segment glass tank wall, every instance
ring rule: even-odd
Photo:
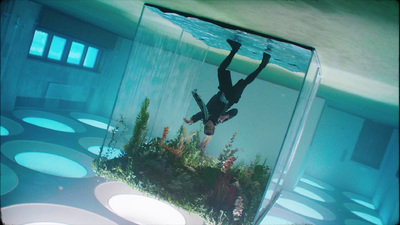
[[[120,86],[110,122],[109,131],[104,141],[103,155],[108,156],[115,150],[120,152],[119,157],[109,160],[105,156],[95,162],[98,173],[106,176],[119,177],[131,185],[201,215],[209,221],[230,223],[234,221],[246,224],[259,221],[265,215],[273,201],[263,199],[265,193],[272,193],[275,198],[283,190],[269,182],[272,177],[284,181],[295,153],[319,83],[319,65],[315,53],[311,48],[268,37],[258,35],[219,23],[204,20],[149,6],[144,6],[126,69]],[[226,39],[239,42],[241,46],[229,66],[233,85],[241,79],[245,79],[260,66],[264,52],[271,56],[268,64],[251,84],[246,87],[238,103],[231,106],[239,112],[234,117],[216,125],[213,135],[205,135],[206,121],[185,122],[184,118],[189,121],[196,113],[201,112],[201,103],[197,103],[192,94],[194,88],[205,105],[219,90],[218,67],[232,50]]]

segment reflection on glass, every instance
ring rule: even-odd
[[[40,30],[35,30],[35,31],[32,43],[30,49],[29,54],[38,56],[42,56],[45,48],[48,35],[46,32],[38,31]]]
[[[67,62],[73,64],[79,65],[82,57],[83,51],[85,46],[82,44],[76,42],[72,42],[69,54],[68,55]]]
[[[53,38],[50,47],[48,55],[48,58],[57,60],[61,60],[64,49],[66,43],[66,39],[57,36],[53,36]]]

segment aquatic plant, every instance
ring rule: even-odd
[[[206,224],[251,224],[255,216],[269,178],[270,169],[261,160],[261,156],[257,156],[253,163],[247,164],[242,161],[238,162],[236,154],[239,149],[232,146],[237,133],[234,134],[218,157],[209,156],[205,150],[206,142],[200,135],[202,127],[197,131],[187,131],[185,125],[181,126],[175,137],[167,139],[169,132],[169,127],[165,127],[161,137],[145,139],[145,131],[147,127],[149,101],[145,100],[137,117],[133,134],[125,148],[126,153],[120,157],[109,160],[103,157],[94,160],[93,165],[97,174],[112,180],[121,180],[134,188],[169,202],[190,212],[196,213],[202,217]]]
[[[124,146],[125,151],[127,155],[132,157],[134,155],[134,151],[140,150],[139,149],[139,147],[141,143],[145,140],[145,137],[147,129],[147,125],[149,117],[149,113],[147,111],[148,107],[150,103],[150,100],[146,97],[144,101],[142,103],[140,111],[136,118],[135,124],[133,132],[133,135],[130,140],[128,144]]]

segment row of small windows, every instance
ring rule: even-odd
[[[35,30],[34,36],[30,47],[29,54],[31,55],[45,58],[62,62],[66,62],[73,65],[80,66],[91,69],[94,69],[98,58],[99,49],[94,47],[70,40],[66,38],[62,37],[46,32],[39,30]]]

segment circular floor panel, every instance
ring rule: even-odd
[[[3,136],[8,136],[9,134],[9,132],[5,127],[1,126],[0,127],[1,131],[0,129],[0,135]]]
[[[370,209],[374,210],[376,209],[375,207],[368,198],[360,195],[349,192],[343,192],[343,194],[351,200]]]
[[[140,224],[165,225],[171,224],[172,225],[185,225],[186,223],[184,216],[174,208],[170,206],[170,205],[155,199],[139,195],[123,194],[113,196],[109,200],[109,204],[113,212],[123,218],[134,223]]]
[[[363,212],[357,211],[350,211],[354,214],[360,217],[361,218],[365,219],[365,220],[377,225],[382,225],[382,224],[381,220],[377,217]]]
[[[104,145],[103,150],[101,156],[104,157],[105,157],[108,159],[112,159],[117,157],[121,155],[122,153],[123,152],[119,149],[109,147],[105,146]],[[88,151],[92,152],[94,154],[99,155],[101,148],[101,146],[97,145],[93,146],[88,147]]]
[[[18,123],[13,120],[10,119],[3,116],[1,116],[1,136],[8,136],[17,135],[23,132],[24,130],[24,128]]]
[[[282,197],[278,199],[276,203],[287,209],[302,215],[319,220],[324,220],[324,218],[322,214],[321,214],[316,210],[304,204],[291,199],[283,198]]]
[[[316,201],[331,203],[336,201],[334,197],[331,196],[333,195],[328,194],[327,191],[313,186],[312,185],[308,185],[302,182],[299,182],[295,188],[294,191],[295,192],[302,195],[307,197],[311,199],[318,200]]]
[[[204,221],[199,216],[195,215],[168,203],[161,201],[159,201],[144,194],[135,189],[133,189],[123,182],[106,182],[108,183],[103,183],[97,186],[94,191],[96,199],[106,208],[120,217],[131,221],[135,220],[136,222],[145,221],[152,221],[157,224],[160,219],[154,218],[148,218],[149,213],[153,217],[163,218],[164,210],[160,210],[156,208],[157,204],[164,206],[167,205],[167,209],[171,215],[176,215],[175,220],[164,219],[164,221],[158,224],[167,224],[165,222],[169,221],[173,224],[181,224],[182,221],[186,221],[185,224],[196,225],[204,224]],[[136,212],[131,210],[134,208],[147,208],[142,217]],[[145,202],[140,203],[139,200],[144,200]],[[131,201],[135,199],[135,203]],[[149,208],[150,212],[146,212]],[[127,203],[130,206],[126,206]],[[181,220],[183,216],[184,220]],[[151,222],[146,224],[152,224]]]
[[[334,190],[334,187],[326,183],[311,177],[306,176],[301,178],[300,177],[300,182],[302,182],[318,188],[326,190],[330,190],[330,191]]]
[[[113,221],[94,213],[78,208],[60,205],[52,204],[32,203],[34,204],[21,204],[5,207],[1,209],[3,222],[6,224],[23,224],[48,225],[71,224],[102,224],[117,225]]]
[[[69,126],[63,123],[53,120],[44,118],[36,117],[26,117],[22,119],[23,121],[40,127],[49,129],[57,131],[65,132],[70,133],[75,133],[75,130]]]
[[[260,224],[263,225],[269,225],[298,224],[302,224],[313,225],[314,223],[307,219],[288,210],[276,207],[273,207],[264,218],[261,222]]]
[[[281,196],[276,203],[282,207],[296,213],[306,217],[311,218],[322,221],[332,221],[336,219],[336,216],[329,210],[316,202],[298,194],[290,192],[283,191]]]
[[[91,167],[92,162],[92,158],[75,150],[62,146],[39,141],[21,140],[5,142],[1,147],[1,152],[9,159],[27,168],[44,173],[59,176],[75,178],[82,177],[89,177],[95,175]]]
[[[63,132],[72,133],[80,133],[86,131],[85,127],[73,120],[63,116],[43,111],[31,110],[18,110],[13,112],[14,115],[25,122],[40,127],[47,129]]]
[[[343,203],[344,207],[358,217],[363,219],[365,221],[378,225],[382,225],[382,222],[380,218],[379,217],[379,213],[375,210],[368,208],[358,204],[350,203]]]
[[[54,154],[41,152],[21,152],[14,156],[16,162],[21,165],[27,168],[44,173],[52,175],[64,177],[79,178],[85,177],[87,175],[87,171],[85,167],[74,161],[65,157],[59,156]]]
[[[109,119],[106,118],[101,116],[86,113],[74,112],[73,112],[69,114],[77,120],[88,125],[98,128],[106,130],[111,131],[115,129],[116,128],[112,126],[108,127]]]
[[[1,163],[1,168],[0,172],[1,176],[0,175],[1,181],[1,188],[0,190],[2,195],[6,194],[12,191],[18,184],[18,177],[16,173],[11,169],[7,166]]]

